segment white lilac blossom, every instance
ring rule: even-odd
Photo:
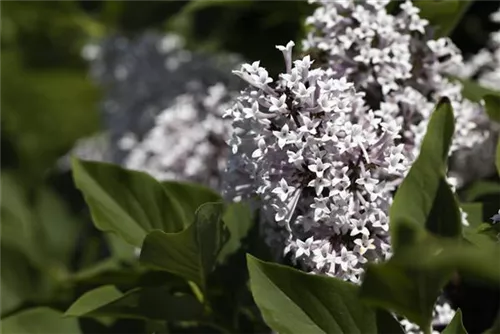
[[[110,137],[110,146],[113,162],[121,164],[130,150],[122,150],[123,137],[131,133],[139,140],[154,126],[156,117],[174,104],[179,96],[192,95],[197,102],[205,96],[209,95],[208,88],[218,84],[224,85],[228,91],[237,91],[240,83],[228,72],[241,62],[233,55],[216,55],[193,52],[184,48],[184,40],[177,35],[147,32],[132,38],[116,35],[108,36],[98,43],[87,46],[83,53],[90,62],[90,75],[104,91],[104,98],[101,108],[104,126]]]
[[[449,80],[443,73],[449,69],[462,66],[463,62],[460,52],[448,38],[432,39],[432,30],[427,21],[419,16],[419,9],[409,1],[401,3],[398,14],[392,16],[385,8],[389,1],[370,1],[362,2],[353,0],[337,1],[320,0],[318,9],[306,21],[312,28],[303,44],[306,51],[315,53],[322,66],[329,68],[334,79],[346,78],[353,83],[356,89],[366,93],[365,100],[372,109],[380,110],[375,116],[383,121],[395,120],[401,129],[401,137],[399,141],[404,144],[403,153],[411,163],[416,158],[432,112],[440,97],[447,96],[451,101],[456,117],[455,134],[449,154],[462,150],[475,148],[489,137],[489,122],[482,105],[463,98],[461,94],[462,85]]]
[[[408,169],[408,161],[403,152],[403,144],[399,142],[401,129],[395,120],[383,120],[378,117],[382,110],[370,110],[364,103],[365,93],[355,91],[354,84],[343,78],[333,80],[331,70],[312,69],[313,61],[308,55],[292,63],[291,52],[294,45],[292,41],[285,46],[276,46],[284,55],[286,72],[273,79],[259,62],[244,65],[234,73],[250,84],[225,115],[233,121],[234,132],[230,141],[231,151],[226,177],[226,197],[250,198],[256,193],[267,241],[273,248],[278,248],[306,271],[332,276],[358,283],[363,272],[363,263],[387,259],[391,254],[388,230],[388,211],[395,186],[393,180],[402,178]]]
[[[500,222],[500,209],[497,214],[493,215],[490,219],[491,219],[493,224],[495,224],[499,222]]]
[[[434,306],[432,314],[432,334],[439,334],[451,321],[455,315],[455,310],[451,306],[449,302],[441,295]],[[400,319],[399,322],[403,326],[405,333],[410,334],[421,334],[423,333],[419,326],[411,322],[406,319]]]
[[[207,95],[201,94],[187,94],[178,96],[170,107],[161,112],[155,119],[154,126],[143,136],[142,140],[137,141],[133,133],[128,133],[124,135],[119,143],[120,148],[128,153],[124,161],[125,167],[146,172],[160,180],[187,180],[202,183],[215,188],[219,187],[221,173],[225,168],[228,150],[226,144],[231,132],[230,121],[222,119],[223,110],[227,109],[229,94],[224,85],[218,84],[208,88]]]

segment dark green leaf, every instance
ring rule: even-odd
[[[455,314],[455,315],[449,325],[443,330],[442,334],[467,334],[467,332],[462,322],[462,313],[460,309],[458,309]]]
[[[173,321],[183,321],[200,319],[203,314],[203,306],[198,302],[194,296],[185,294],[173,295],[168,286],[162,287],[151,287],[134,289],[124,294],[118,290],[113,286],[108,285],[97,288],[86,293],[70,306],[64,315],[76,317],[89,317],[100,318],[105,317],[118,318],[149,319]]]
[[[157,229],[172,232],[181,231],[186,224],[185,217],[181,205],[167,192],[163,186],[150,176],[141,172],[127,170],[115,165],[72,159],[74,181],[77,186],[83,193],[90,208],[95,225],[101,230],[116,233],[129,243],[140,248],[147,233],[152,230]]]
[[[195,218],[195,211],[203,204],[211,202],[222,202],[222,197],[211,189],[201,185],[187,182],[170,181],[162,182],[163,186],[171,197],[176,199],[182,207],[186,218],[185,223],[189,225]],[[168,232],[176,232],[174,231],[165,231]]]
[[[142,247],[140,258],[142,263],[179,275],[195,283],[204,290],[207,276],[214,268],[218,254],[228,238],[228,232],[222,221],[224,206],[222,203],[206,203],[197,210],[195,221],[183,231],[176,233],[167,233],[160,231],[154,231],[148,234]]]
[[[74,274],[69,277],[69,282],[75,284],[79,287],[93,287],[105,285],[114,285],[121,290],[124,291],[139,287],[165,285],[169,285],[178,289],[189,289],[187,282],[181,278],[177,276],[164,271],[151,270],[147,268],[135,264],[124,266],[114,258],[104,260],[91,267],[85,269]]]
[[[462,229],[461,216],[456,198],[447,181],[441,176],[438,188],[431,211],[427,219],[426,226],[427,230],[434,234],[445,237],[457,237],[461,235]]]
[[[500,333],[500,312],[498,312],[496,316],[493,324],[492,327],[485,331],[483,334],[496,334]]]
[[[491,245],[491,241],[495,243],[500,241],[500,227],[498,224],[482,223],[474,229],[470,230],[465,236],[466,240],[467,240],[479,247]]]
[[[361,303],[358,297],[358,289],[355,285],[333,278],[309,274],[281,265],[263,262],[247,254],[248,267],[250,275],[250,285],[254,299],[261,311],[265,321],[272,329],[280,333],[377,333],[377,326],[375,312]]]
[[[386,5],[386,9],[387,13],[393,14],[396,9],[397,9],[398,1],[393,1],[395,0],[391,1]]]
[[[499,176],[500,174],[500,137],[497,144],[496,155],[496,160],[495,162],[498,174]]]
[[[29,260],[26,258],[26,254],[21,252],[17,249],[9,247],[7,244],[2,243],[0,252],[1,268],[0,274],[1,294],[1,310],[2,314],[14,310],[23,303],[40,295],[39,285],[43,283],[39,274],[31,264]],[[4,227],[2,224],[2,234]]]
[[[378,333],[383,334],[403,334],[405,333],[398,320],[392,315],[387,311],[380,309],[376,309],[377,325],[377,329]]]
[[[6,52],[2,50],[2,81],[10,83],[2,86],[2,98],[1,102],[2,116],[2,130],[4,135],[10,138],[20,162],[19,166],[25,174],[39,178],[43,176],[43,171],[52,166],[62,153],[68,151],[77,139],[83,136],[90,135],[99,129],[99,114],[97,108],[97,104],[99,97],[98,90],[86,76],[86,70],[56,66],[47,69],[33,68],[23,65],[21,55],[17,52],[10,51]],[[43,52],[30,52],[37,55],[38,60],[47,50],[47,46],[55,42],[54,38],[43,40]],[[40,18],[44,17],[38,11],[33,14]],[[52,30],[39,27],[39,30]],[[25,5],[23,11],[29,11]],[[29,41],[26,45],[33,46]],[[65,15],[58,14],[58,18]]]
[[[437,269],[433,271],[413,270],[392,260],[388,262],[376,265],[368,265],[363,282],[361,286],[361,297],[367,302],[372,305],[386,309],[391,310],[417,324],[423,329],[430,328],[433,308],[436,300],[440,294],[441,290],[451,275],[451,270],[439,270]]]
[[[471,202],[475,201],[484,196],[500,194],[500,183],[496,182],[488,181],[477,181],[465,190],[464,195],[464,200],[467,202]]]
[[[106,285],[90,291],[86,293],[73,303],[70,307],[65,313],[66,316],[82,316],[91,312],[101,307],[117,300],[123,297],[123,293],[116,289],[116,287],[111,285]]]
[[[420,16],[425,19],[429,20],[430,24],[436,29],[434,37],[436,38],[441,37],[448,36],[453,30],[467,10],[473,1],[467,0],[430,1],[426,0],[417,0],[412,2],[420,9]]]
[[[44,246],[47,250],[47,254],[51,260],[57,261],[66,267],[70,266],[76,245],[79,232],[83,222],[78,220],[69,210],[58,196],[53,191],[43,188],[38,192],[34,209],[34,212],[37,218],[37,222],[40,226],[43,234]],[[35,238],[42,238],[40,234]]]
[[[486,95],[500,96],[500,92],[484,87],[480,85],[476,82],[471,80],[458,78],[453,76],[448,76],[453,80],[459,81],[463,85],[462,92],[463,96],[468,99],[474,102],[478,102],[482,100]]]
[[[483,211],[483,204],[479,202],[475,203],[463,203],[460,205],[462,209],[467,215],[467,220],[469,223],[471,228],[474,228],[480,225],[483,221],[482,213]]]
[[[430,272],[449,271],[459,271],[461,275],[492,284],[500,285],[500,266],[491,265],[496,262],[500,256],[500,246],[491,242],[486,242],[478,247],[457,240],[429,238],[420,243],[406,248],[394,255],[391,261],[399,266],[414,270]]]
[[[12,175],[4,172],[1,176],[2,180],[0,210],[2,225],[1,237],[2,245],[6,245],[10,248],[14,248],[25,255],[34,266],[43,267],[45,263],[46,255],[41,238],[40,227],[36,222],[36,218],[31,207],[28,202],[27,198],[27,194],[21,183]]]
[[[224,262],[228,256],[234,253],[240,248],[242,239],[246,237],[253,225],[254,219],[251,209],[247,204],[240,202],[242,203],[232,203],[227,207],[223,217],[223,220],[229,231],[230,235],[228,240],[222,249],[219,255],[219,261]]]
[[[17,313],[1,321],[1,332],[4,334],[19,334],[23,333],[36,334],[76,334],[81,333],[77,319],[64,318],[61,312],[45,307],[37,307]]]
[[[247,0],[243,1],[239,0],[212,1],[200,0],[190,0],[186,6],[182,9],[184,13],[194,12],[199,10],[204,9],[215,6],[241,6],[246,7],[254,5],[255,1],[253,0]]]
[[[438,104],[431,117],[421,148],[420,155],[413,164],[410,171],[397,191],[390,210],[391,232],[393,245],[396,251],[403,244],[413,242],[423,231],[425,226],[435,232],[449,236],[455,236],[460,230],[455,220],[458,208],[456,202],[449,211],[453,215],[448,224],[443,224],[447,217],[442,216],[439,209],[441,202],[449,205],[456,200],[446,184],[445,177],[447,162],[448,152],[454,130],[454,123],[453,112],[450,102],[447,98],[443,98]],[[442,195],[441,199],[437,197],[438,193]]]
[[[114,233],[108,233],[104,236],[106,239],[111,253],[114,259],[129,262],[135,262],[138,260],[138,256],[140,249],[128,243],[118,235]]]
[[[500,93],[498,94],[488,94],[483,97],[485,102],[486,111],[490,118],[492,120],[496,122],[500,122]]]

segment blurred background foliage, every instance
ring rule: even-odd
[[[102,273],[103,268],[114,268],[113,277],[119,277],[124,263],[132,269],[133,250],[119,241],[103,237],[92,225],[80,194],[74,187],[70,174],[56,170],[55,162],[68,152],[77,140],[100,131],[99,102],[102,94],[88,76],[87,66],[81,55],[84,44],[115,33],[133,36],[152,29],[177,33],[186,38],[188,48],[194,50],[238,53],[249,61],[260,60],[273,75],[282,69],[281,55],[273,46],[293,40],[298,41],[305,31],[302,21],[315,9],[304,1],[242,1],[214,0],[207,1],[8,1],[1,2],[1,193],[1,293],[2,317],[36,304],[63,310],[89,286],[96,286],[111,279]],[[475,1],[468,9],[464,17],[450,36],[465,54],[471,54],[484,47],[490,32],[499,28],[490,23],[488,16],[497,6],[496,1]],[[85,325],[98,332],[102,324],[90,320]],[[134,322],[125,321],[125,325],[134,330]]]

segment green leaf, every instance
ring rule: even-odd
[[[28,257],[31,263],[39,267],[43,267],[45,263],[45,250],[40,235],[40,227],[36,222],[32,208],[29,204],[27,198],[27,193],[20,182],[11,174],[3,172],[1,176],[2,181],[0,211],[2,224],[1,229],[1,237],[2,245],[8,245],[8,247],[16,249]]]
[[[449,36],[467,10],[467,9],[473,2],[469,0],[457,0],[439,1],[417,0],[413,2],[416,7],[420,8],[420,16],[428,20],[433,27],[436,28],[434,38]]]
[[[375,306],[391,310],[407,318],[418,325],[423,329],[430,328],[433,308],[436,300],[440,294],[441,290],[451,275],[451,270],[435,270],[434,272],[421,270],[412,270],[391,259],[388,262],[376,265],[368,265],[360,291],[362,299],[368,303]]]
[[[467,277],[497,286],[500,282],[500,267],[491,265],[500,255],[500,246],[490,242],[484,242],[478,247],[464,243],[459,239],[438,238],[430,236],[419,242],[400,249],[388,262],[376,265],[372,264],[368,266],[361,289],[361,295],[364,300],[373,305],[391,310],[406,317],[411,321],[416,323],[423,329],[429,328],[432,318],[432,310],[436,299],[439,295],[442,288],[448,280],[453,272],[459,272],[461,276]]]
[[[496,182],[486,181],[477,181],[465,190],[464,195],[464,200],[467,202],[471,202],[475,201],[484,196],[500,194],[500,183]]]
[[[500,122],[500,93],[498,94],[488,94],[483,97],[483,98],[485,102],[486,111],[491,120],[498,122]]]
[[[460,228],[455,220],[458,213],[458,208],[456,202],[447,213],[451,215],[450,224],[446,224],[446,218],[440,210],[440,204],[451,205],[455,200],[454,196],[446,182],[445,175],[447,164],[448,152],[454,130],[454,124],[453,111],[449,99],[443,98],[438,104],[431,117],[421,148],[420,155],[413,164],[408,174],[397,191],[390,210],[391,234],[393,245],[396,251],[401,245],[413,242],[423,231],[424,226],[436,233],[447,236],[455,236],[459,234]]]
[[[478,102],[482,100],[485,96],[489,95],[496,96],[500,96],[500,92],[480,85],[476,82],[471,80],[465,79],[460,78],[452,76],[448,76],[451,80],[458,81],[462,84],[462,93],[464,97],[474,102]]]
[[[500,174],[500,137],[497,144],[496,154],[496,158],[495,162],[498,174],[499,176]]]
[[[385,8],[388,14],[393,14],[396,9],[397,9],[398,1],[394,1],[394,0],[388,3]]]
[[[187,182],[170,181],[166,181],[161,183],[169,195],[177,200],[182,207],[186,217],[185,221],[186,225],[183,227],[187,227],[195,218],[195,211],[203,204],[211,202],[222,202],[222,197],[211,189],[201,185]],[[168,232],[176,232],[174,231],[165,231]]]
[[[0,246],[0,260],[1,269],[0,273],[1,295],[1,310],[2,314],[14,310],[25,302],[34,298],[40,295],[40,286],[43,282],[39,274],[35,269],[27,258],[25,253],[21,252],[17,249],[9,247],[7,244],[2,243]],[[2,235],[4,232],[4,223],[2,220]]]
[[[381,309],[377,309],[376,311],[377,323],[377,327],[378,333],[385,334],[405,334],[405,333],[398,320],[392,315],[386,311]]]
[[[10,84],[4,85],[1,90],[2,127],[3,135],[7,136],[14,145],[14,149],[20,161],[19,166],[23,171],[24,175],[36,177],[40,180],[45,174],[46,169],[51,167],[60,156],[62,152],[67,152],[80,137],[90,135],[99,129],[99,114],[97,109],[99,98],[99,91],[88,78],[85,68],[77,69],[59,66],[47,68],[34,68],[23,65],[21,55],[17,52],[1,50],[2,66],[1,80]],[[46,48],[55,39],[44,39],[42,48],[43,52],[30,52],[40,59],[40,54],[45,54]],[[42,18],[40,11],[36,11],[36,16]],[[20,11],[28,11],[25,5]],[[83,43],[76,53],[80,53]],[[40,26],[39,30],[47,30]],[[61,31],[62,35],[68,32]],[[59,13],[57,17],[64,16]],[[31,41],[26,45],[32,45]]]
[[[250,284],[253,296],[267,324],[275,331],[282,333],[377,333],[377,323],[374,311],[361,303],[358,297],[358,286],[333,278],[317,275],[312,275],[281,265],[261,261],[247,254],[248,269],[250,274]]]
[[[485,331],[483,334],[495,334],[500,333],[500,311],[496,316],[494,321],[492,327]]]
[[[254,223],[253,214],[248,204],[240,202],[241,203],[232,203],[227,207],[223,217],[224,224],[227,226],[230,235],[228,240],[222,249],[219,255],[219,262],[224,263],[227,257],[240,249],[241,245],[241,240],[247,236]]]
[[[429,237],[419,244],[408,247],[393,256],[390,261],[398,266],[404,267],[410,270],[414,270],[430,272],[449,271],[459,271],[464,277],[468,277],[491,284],[500,284],[500,267],[492,265],[500,256],[500,245],[490,242],[485,242],[479,247],[461,242],[460,240],[442,239],[433,238]]]
[[[6,318],[1,321],[1,332],[4,334],[19,334],[23,333],[38,334],[76,334],[81,333],[77,319],[64,318],[61,312],[45,307],[37,307],[20,312]]]
[[[90,291],[81,296],[78,300],[74,302],[66,312],[65,315],[75,317],[89,317],[100,318],[104,317],[136,319],[150,319],[172,321],[183,321],[200,319],[203,315],[203,306],[198,302],[194,296],[185,294],[181,295],[173,295],[168,286],[160,287],[151,287],[134,289],[124,294],[111,285],[106,285]]]
[[[65,313],[66,316],[81,316],[89,313],[105,305],[115,301],[123,297],[123,293],[114,286],[110,285],[106,285],[90,291],[81,296],[77,301],[75,301]]]
[[[185,280],[177,276],[164,271],[151,270],[135,263],[123,266],[116,258],[110,258],[102,261],[90,267],[73,274],[69,277],[68,282],[84,288],[106,285],[114,285],[122,291],[124,291],[139,287],[166,285],[166,284],[180,290],[185,289],[189,289],[189,286]]]
[[[460,205],[462,209],[467,215],[467,220],[469,223],[471,228],[474,228],[480,225],[483,221],[483,205],[480,201],[476,203],[464,203],[460,204]]]
[[[450,323],[442,332],[442,334],[467,334],[467,332],[462,322],[462,313],[460,309],[458,309],[455,314],[455,315]]]
[[[201,0],[203,1],[190,2],[183,8],[182,13],[191,13],[208,8],[213,7],[228,6],[245,7],[249,7],[252,5],[252,1],[244,1],[222,0],[211,0],[209,1],[205,0]]]
[[[228,232],[222,221],[224,206],[222,203],[206,203],[199,208],[196,212],[196,217],[193,223],[184,230],[177,233],[167,233],[160,231],[154,231],[148,234],[144,241],[141,251],[140,260],[143,263],[178,275],[186,279],[195,283],[204,291],[208,274],[213,270],[218,254],[228,238]]]
[[[181,206],[174,197],[169,194],[164,187],[153,178],[145,173],[127,170],[115,165],[73,159],[72,162],[75,184],[82,192],[90,208],[94,223],[99,229],[108,232],[114,232],[121,236],[127,242],[135,246],[140,247],[147,233],[156,229],[172,232],[181,231],[185,225],[186,218]]]
[[[79,232],[83,222],[78,220],[69,210],[59,196],[48,188],[43,188],[38,191],[34,211],[37,218],[37,222],[40,226],[44,239],[44,245],[47,250],[47,256],[65,266],[66,267],[70,266],[75,249]],[[38,234],[37,238],[42,237]]]
[[[447,237],[457,237],[461,235],[462,231],[461,215],[459,209],[458,203],[453,192],[448,183],[442,176],[441,176],[438,190],[436,194],[432,208],[426,223],[427,230],[436,235]]]
[[[114,233],[107,233],[103,236],[106,238],[108,246],[112,255],[114,259],[123,261],[128,262],[136,262],[138,259],[138,253],[136,252],[140,249],[128,243],[118,235]]]

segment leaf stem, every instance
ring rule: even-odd
[[[203,294],[202,292],[196,283],[189,281],[188,282],[192,290],[196,297],[200,302],[200,303],[204,304],[205,303],[205,299]]]

